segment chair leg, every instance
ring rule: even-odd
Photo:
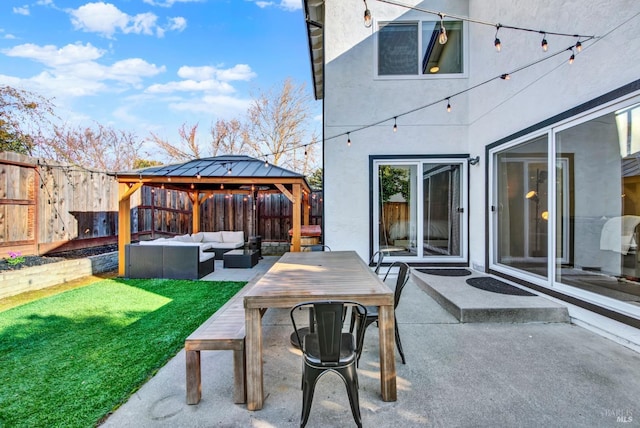
[[[301,421],[300,426],[303,428],[306,426],[309,416],[314,394],[315,387],[318,377],[324,372],[308,366],[305,366],[303,376],[303,405],[301,417]]]
[[[359,428],[362,428],[362,423],[359,402],[358,381],[357,372],[355,366],[353,365],[340,369],[339,372],[343,379],[345,384],[354,420]]]
[[[394,319],[395,333],[395,340],[397,348],[400,354],[401,358],[403,364],[406,364],[405,356],[403,350],[400,337],[397,321],[395,320]]]

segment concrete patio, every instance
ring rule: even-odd
[[[360,402],[364,426],[383,427],[398,425],[405,427],[503,427],[640,426],[640,354],[568,322],[461,323],[424,291],[424,284],[414,276],[405,289],[396,314],[408,364],[403,365],[397,357],[398,398],[396,402],[381,402],[378,363],[378,336],[375,324],[368,328],[359,371],[360,385]],[[203,385],[202,400],[198,405],[187,405],[185,401],[185,365],[184,350],[179,353],[103,424],[108,427],[298,427],[301,408],[301,354],[288,343],[291,330],[288,310],[269,310],[263,319],[264,335],[265,404],[263,410],[252,412],[232,401],[232,353],[227,351],[202,352]],[[354,426],[344,385],[336,375],[329,373],[318,382],[308,427],[337,427]],[[248,280],[266,271],[278,257],[265,257],[254,269],[223,269],[221,265],[205,279]],[[485,291],[488,302],[502,297]]]

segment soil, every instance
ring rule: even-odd
[[[90,256],[102,254],[110,252],[117,251],[117,244],[74,250],[52,254],[53,255],[35,256],[24,256],[24,262],[17,265],[11,265],[5,261],[7,259],[0,259],[0,271],[11,270],[19,270],[24,268],[58,262],[63,260],[85,258]]]

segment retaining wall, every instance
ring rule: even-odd
[[[10,297],[22,293],[45,288],[64,283],[86,276],[118,269],[118,252],[112,252],[80,259],[67,260],[59,262],[25,268],[18,270],[4,271],[0,272],[0,298]]]

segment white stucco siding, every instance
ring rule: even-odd
[[[585,42],[573,65],[568,65],[569,51],[513,74],[508,81],[498,79],[451,99],[452,111],[447,114],[445,102],[397,118],[398,132],[392,133],[393,117],[472,87],[486,80],[535,62],[574,44],[576,39],[548,35],[549,51],[544,53],[540,46],[542,34],[501,29],[502,52],[497,53],[494,48],[495,28],[476,24],[468,24],[468,77],[439,79],[380,79],[375,76],[374,26],[368,29],[362,25],[363,3],[355,0],[327,0],[325,20],[325,91],[324,98],[325,174],[325,241],[333,249],[356,249],[364,259],[368,259],[370,224],[369,155],[436,154],[467,154],[480,157],[479,165],[469,167],[469,261],[471,266],[483,267],[485,262],[486,168],[485,147],[493,142],[545,120],[640,78],[637,56],[640,45],[640,21],[638,17],[623,23],[638,11],[638,0],[569,0],[565,1],[491,0],[475,0],[407,2],[427,9],[468,16],[485,21],[552,31],[607,36],[595,42]],[[438,19],[431,15],[369,0],[368,4],[375,21]],[[347,131],[351,131],[352,147],[346,146]],[[376,126],[367,126],[385,119],[391,120]]]

